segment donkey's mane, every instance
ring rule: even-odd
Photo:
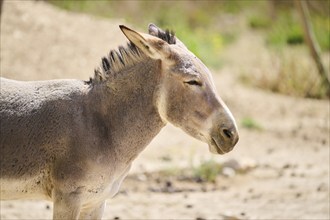
[[[106,81],[110,76],[115,74],[121,70],[125,67],[131,66],[146,57],[144,53],[136,47],[133,43],[129,42],[126,47],[119,46],[117,50],[111,50],[107,57],[103,57],[102,60],[101,65],[94,70],[94,77],[89,79],[90,80],[85,82],[88,84],[91,84]],[[167,31],[158,31],[157,37],[165,41],[170,44],[176,44],[176,39],[175,35],[173,31],[165,30]]]
[[[175,34],[174,32],[167,29],[164,33],[164,31],[158,31],[158,35],[157,37],[165,41],[170,44],[174,44],[176,43],[176,39]]]

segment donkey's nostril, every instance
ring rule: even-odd
[[[222,130],[224,135],[229,139],[230,139],[234,136],[233,135],[232,131],[227,129],[224,129]]]
[[[219,133],[223,145],[222,148],[227,152],[231,151],[238,141],[239,139],[238,133],[236,127],[235,128],[234,126],[229,128],[227,127],[220,128],[220,132]]]

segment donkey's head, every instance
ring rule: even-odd
[[[209,144],[210,151],[214,153],[224,154],[232,150],[238,140],[238,133],[234,118],[225,104],[217,94],[212,78],[211,74],[207,67],[172,34],[167,31],[165,32],[154,25],[150,23],[149,28],[149,34],[138,33],[124,26],[119,26],[128,39],[146,55],[153,59],[161,60],[161,83],[159,87],[157,98],[157,106],[160,116],[164,122],[169,122],[178,127],[179,127],[192,136]]]

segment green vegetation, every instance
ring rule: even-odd
[[[327,16],[329,17],[322,17],[318,16],[313,18],[313,24],[315,31],[316,38],[320,46],[323,51],[330,51],[330,15]]]
[[[215,161],[211,159],[205,161],[201,162],[198,166],[192,165],[191,164],[189,168],[182,168],[172,167],[159,171],[159,174],[163,177],[176,177],[183,180],[191,180],[199,182],[208,182],[212,183],[216,182],[217,177],[222,174],[222,170],[223,170],[222,164],[218,163]]]
[[[274,22],[269,28],[269,29],[266,33],[266,41],[272,46],[278,46],[282,47],[288,45],[295,45],[304,43],[303,31],[297,15],[292,12],[291,13],[287,12],[282,12]],[[319,42],[320,46],[323,51],[330,51],[330,29],[329,22],[330,22],[329,18],[315,15],[312,17],[312,21],[317,41]]]
[[[258,11],[263,13],[254,14],[248,18],[248,26],[255,30],[259,30],[259,34],[263,36],[270,53],[273,58],[273,62],[264,67],[260,63],[261,74],[254,74],[251,78],[250,74],[243,73],[241,79],[248,83],[263,89],[284,94],[295,96],[313,98],[324,98],[328,97],[327,93],[327,89],[321,81],[318,71],[310,56],[308,49],[304,44],[304,35],[301,22],[296,9],[292,2],[282,2],[278,1],[273,9],[275,13],[272,20],[266,5],[259,5]],[[330,30],[329,1],[316,1],[308,5],[311,13],[311,20],[317,41],[324,54],[330,53]],[[329,58],[325,55],[325,68],[329,70]]]
[[[256,15],[253,15],[249,17],[248,22],[250,27],[254,29],[265,29],[270,27],[271,23],[271,21],[269,17]]]
[[[246,117],[242,119],[241,124],[244,128],[258,130],[262,130],[262,128],[260,124],[256,122],[253,118],[249,117]]]
[[[198,167],[194,167],[193,172],[195,173],[193,174],[195,178],[205,182],[215,182],[218,175],[221,174],[222,169],[222,165],[218,163],[213,160],[209,160],[202,162]]]
[[[208,65],[214,68],[219,68],[222,64],[220,56],[224,46],[232,42],[236,39],[236,35],[237,31],[233,28],[223,30],[219,23],[218,17],[224,12],[238,12],[243,6],[252,4],[248,1],[197,1],[193,2],[189,1],[88,1],[84,0],[76,1],[71,0],[65,1],[49,0],[50,3],[67,10],[78,12],[89,13],[97,16],[111,18],[123,18],[128,22],[133,24],[143,30],[145,30],[148,23],[152,22],[161,27],[175,30],[176,34],[185,44],[191,51]]]
[[[302,51],[300,45],[304,44],[303,32],[297,12],[292,1],[249,1],[243,0],[199,1],[108,1],[68,0],[64,1],[47,0],[52,4],[70,11],[88,13],[101,17],[123,19],[137,27],[142,31],[146,29],[147,24],[152,22],[161,27],[175,30],[177,35],[187,46],[193,52],[207,65],[214,68],[220,68],[223,64],[223,51],[226,46],[233,42],[247,30],[249,31],[259,30],[255,33],[262,36],[268,49],[278,64],[276,67],[271,66],[265,67],[262,75],[245,77],[241,77],[248,83],[263,89],[295,96],[318,98],[326,98],[326,92],[321,83],[314,62],[302,62],[309,55],[307,50]],[[309,1],[309,6],[311,13],[312,22],[317,40],[324,53],[330,53],[330,1],[316,1]]]
[[[304,43],[303,35],[303,31],[297,11],[292,1],[283,2],[279,1],[274,3],[273,12],[271,12],[270,7],[265,0],[263,4],[259,4],[253,9],[249,9],[255,12],[247,17],[247,24],[253,29],[263,30],[267,42],[270,46],[283,48],[288,45],[295,45]],[[329,11],[324,11],[323,7],[329,8],[329,1],[316,1],[312,4],[314,7],[310,6],[312,22],[317,40],[319,42],[320,46],[323,51],[330,51],[330,18]],[[269,15],[273,13],[273,16]]]
[[[303,33],[299,20],[295,21],[293,20],[291,16],[287,16],[283,15],[276,20],[269,30],[266,35],[266,42],[272,46],[281,46],[301,44],[303,43]]]

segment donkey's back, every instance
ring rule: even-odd
[[[78,109],[77,105],[85,87],[83,82],[78,80],[60,80],[29,82],[23,82],[1,78],[0,109],[0,132],[1,136],[0,143],[1,161],[0,159],[1,171],[1,199],[11,199],[28,197],[43,198],[50,198],[52,184],[49,180],[49,176],[52,171],[51,166],[55,159],[66,153],[70,134]]]

